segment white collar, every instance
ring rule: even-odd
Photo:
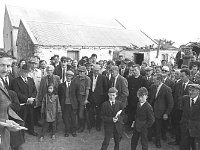
[[[197,95],[194,99],[193,97],[194,103],[197,101],[198,97]],[[192,98],[189,99],[192,101]]]
[[[142,103],[140,101],[140,106],[142,106],[146,101]]]

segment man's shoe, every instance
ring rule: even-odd
[[[74,131],[72,134],[73,137],[77,137],[77,135]]]
[[[65,137],[69,137],[69,133],[65,133],[64,137],[65,135]]]
[[[170,142],[167,144],[172,145],[179,145],[179,142],[175,141],[171,141],[173,142]]]
[[[84,131],[84,127],[80,127],[78,131],[76,132],[80,133]]]
[[[156,146],[157,148],[161,148],[161,144],[160,141],[156,141]]]
[[[35,132],[27,132],[31,135],[33,136],[37,136],[39,135]]]

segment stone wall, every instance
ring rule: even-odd
[[[35,47],[33,43],[30,38],[30,37],[25,29],[23,24],[20,24],[19,29],[17,40],[17,56],[18,60],[23,59],[28,59],[30,57],[34,55],[34,51]]]

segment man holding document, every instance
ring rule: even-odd
[[[13,121],[8,119],[9,117],[9,116],[17,120],[21,120],[22,121],[20,117],[9,107],[11,103],[10,97],[6,88],[2,80],[0,80],[0,150],[10,150],[10,131],[17,131],[21,130],[21,127],[17,123]],[[11,65],[12,61],[11,57],[6,53],[4,52],[0,52],[0,77],[2,78],[6,76],[8,71],[8,69]]]

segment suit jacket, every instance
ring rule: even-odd
[[[150,87],[153,83],[154,85],[153,78],[151,75],[149,79],[148,80],[146,75],[144,78],[146,81],[146,88],[149,90]]]
[[[138,132],[142,132],[141,131],[146,129],[150,127],[151,127],[155,120],[154,113],[153,114],[153,109],[149,103],[147,102],[145,102],[140,108],[140,102],[138,102],[137,110],[136,115],[135,127]]]
[[[22,103],[26,103],[28,98],[32,97],[35,98],[36,98],[37,92],[35,84],[32,78],[28,77],[27,76],[28,83],[25,83],[21,77],[17,77],[19,78],[15,78],[13,81],[11,87],[12,85],[12,90],[16,92],[19,100],[20,104]]]
[[[66,84],[66,82],[62,83],[58,86],[58,94],[61,107],[62,111],[63,111],[65,103],[66,97],[66,87],[67,89]],[[78,103],[77,99],[74,99],[75,95],[74,96],[75,92],[73,92],[74,88],[73,86],[75,85],[71,83],[69,89],[69,95],[70,101],[72,105],[72,108],[75,110],[79,109],[78,108]]]
[[[62,68],[60,63],[59,65],[55,67],[54,72],[53,74],[59,76],[61,80],[62,78]],[[71,67],[72,66],[67,65],[67,69],[68,71]]]
[[[200,98],[199,96],[195,103],[192,109],[191,110],[190,101],[190,97],[188,95],[183,97],[183,110],[182,117],[180,123],[181,127],[181,131],[182,133],[186,133],[189,129],[189,133],[191,137],[200,137],[200,114],[199,116],[200,112]]]
[[[97,78],[96,85],[93,93],[92,94],[93,79],[93,75],[91,75],[89,76],[91,80],[91,87],[89,92],[89,96],[88,98],[90,102],[97,104],[101,104],[108,99],[108,81],[105,76],[104,76],[100,74],[99,74]]]
[[[128,83],[126,79],[120,75],[119,75],[117,79],[116,78],[116,82],[115,87],[118,91],[116,99],[117,100],[121,101],[124,107],[126,107],[127,103],[127,98],[129,94],[128,85]],[[112,87],[112,83],[110,79],[109,82],[109,88]]]
[[[174,110],[182,110],[182,108],[183,106],[182,107],[183,101],[182,103],[183,99],[182,101],[184,95],[189,95],[189,89],[188,85],[184,90],[183,87],[183,83],[181,80],[179,81],[176,83],[175,82],[174,89],[173,97],[174,99]],[[192,83],[190,80],[188,84],[192,84]]]
[[[105,132],[108,131],[112,130],[113,131],[114,126],[115,126],[119,135],[122,135],[123,127],[123,111],[119,117],[117,122],[115,124],[113,121],[113,116],[114,118],[119,110],[123,110],[123,104],[121,102],[117,101],[115,101],[115,105],[114,110],[112,107],[110,103],[110,101],[107,101],[103,103],[102,106],[101,114],[103,122],[104,122],[104,128]]]
[[[5,122],[9,117],[9,116],[13,118],[14,119],[22,121],[16,113],[12,110],[11,109],[9,106],[11,103],[11,99],[7,90],[2,87],[2,85],[0,85],[0,121]],[[0,125],[0,131],[1,139],[0,150],[10,150],[10,131],[5,127]]]
[[[173,99],[171,88],[170,88],[164,84],[163,83],[157,95],[157,97],[156,98],[157,87],[154,83],[150,88],[149,95],[149,102],[152,106],[154,110],[155,117],[159,119],[160,118],[164,115],[162,114],[168,114],[168,116],[171,112],[174,104]]]
[[[38,101],[41,103],[44,97],[47,92],[48,80],[48,76],[43,76],[45,77],[42,77],[39,88],[38,97]],[[59,76],[55,75],[52,76],[52,78],[54,87],[54,91],[56,95],[58,91],[58,87],[60,83],[60,80]]]
[[[175,83],[170,79],[169,80],[168,76],[164,83],[165,84],[169,87],[171,88],[173,94],[174,92],[174,87]]]
[[[2,80],[5,86],[8,90],[11,90],[13,88],[11,87],[12,83],[13,79],[14,79],[10,73],[8,76],[9,83],[7,85],[6,83],[2,78]]]

